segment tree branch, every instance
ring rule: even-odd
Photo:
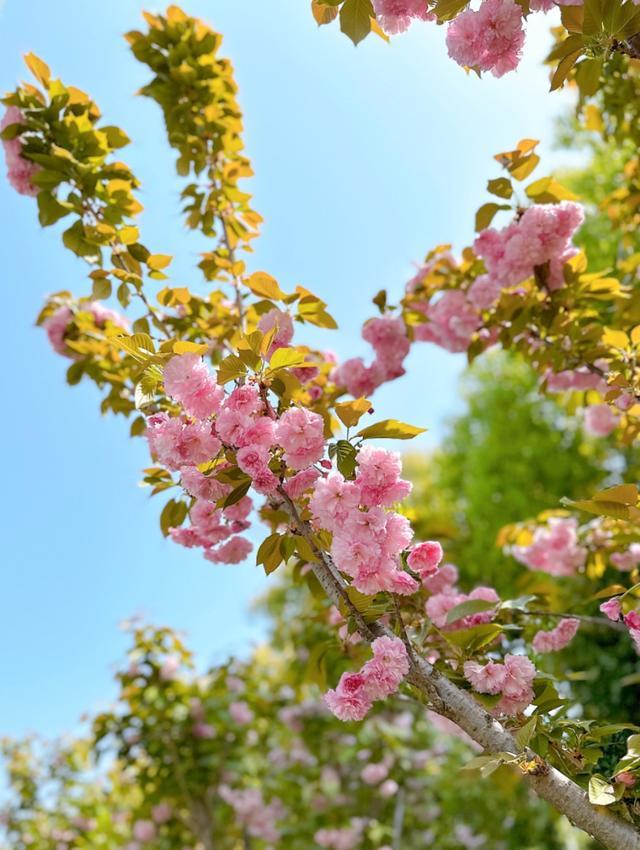
[[[608,850],[640,850],[640,833],[630,824],[603,807],[594,807],[589,802],[586,792],[570,779],[527,748],[520,747],[513,736],[468,693],[455,685],[409,647],[410,671],[406,679],[430,700],[434,711],[453,721],[489,754],[504,752],[523,754],[536,761],[535,773],[524,773],[524,779],[534,792],[568,818],[570,822],[597,840]],[[348,597],[345,583],[328,553],[318,548],[310,524],[301,518],[296,506],[280,487],[279,492],[283,499],[283,505],[290,517],[295,530],[303,536],[312,549],[319,561],[310,565],[316,577],[331,600],[338,606],[342,601],[353,615],[361,635],[369,641],[382,634],[391,633],[378,623],[367,624]]]

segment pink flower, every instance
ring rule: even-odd
[[[423,584],[428,591],[433,594],[444,594],[451,593],[458,580],[458,570],[453,564],[444,564],[439,569],[436,574],[423,580]]]
[[[175,355],[169,360],[164,369],[164,384],[167,394],[181,405],[188,414],[198,419],[205,419],[220,410],[224,396],[224,389],[217,384],[201,357],[194,354]]]
[[[153,821],[157,824],[163,824],[170,820],[172,816],[172,807],[167,803],[160,803],[152,808],[152,815]]]
[[[6,162],[8,179],[13,188],[20,194],[33,197],[37,196],[39,189],[31,180],[41,170],[39,165],[22,156],[23,142],[19,135],[10,139],[2,139]],[[0,124],[0,132],[10,126],[24,123],[24,116],[20,109],[14,106],[8,107]]]
[[[246,702],[234,702],[229,705],[229,710],[232,720],[239,725],[246,725],[252,722],[254,718],[254,714],[249,707]]]
[[[559,518],[553,517],[548,522],[546,527],[538,527],[534,533],[533,542],[527,546],[515,546],[512,550],[513,557],[531,569],[542,571],[559,576],[571,576],[584,566],[587,554],[587,549],[579,545],[577,533],[577,521],[573,518]]]
[[[176,470],[186,466],[193,467],[211,460],[218,454],[221,444],[213,432],[210,423],[200,422],[189,424],[179,417],[170,417],[165,413],[159,413],[147,418],[147,438],[152,455],[169,469]]]
[[[136,840],[145,843],[151,841],[155,838],[157,830],[155,825],[152,821],[146,820],[137,820],[133,826],[133,835]]]
[[[618,621],[620,618],[622,613],[622,609],[620,601],[618,597],[614,597],[604,602],[599,606],[599,610],[607,616],[611,621]]]
[[[409,671],[409,661],[404,643],[398,638],[383,636],[373,641],[371,645],[374,654],[372,659],[365,664],[362,671],[367,680],[366,689],[372,700],[383,699],[396,691],[402,681]]]
[[[320,415],[303,408],[289,408],[280,418],[276,426],[276,437],[279,444],[284,449],[284,458],[287,464],[295,470],[300,470],[319,460],[324,452],[324,421]]]
[[[288,480],[284,487],[286,494],[293,500],[297,500],[306,492],[314,486],[320,477],[320,472],[311,466],[302,470]]]
[[[252,543],[248,540],[239,536],[234,536],[224,543],[218,546],[205,552],[205,558],[214,563],[235,564],[240,563],[246,559],[253,549]]]
[[[347,360],[332,371],[330,377],[338,385],[346,388],[347,392],[355,398],[371,396],[385,381],[385,370],[378,360],[374,360],[372,364],[367,367],[362,359],[358,357]]]
[[[513,0],[484,0],[478,11],[468,10],[459,14],[449,26],[446,40],[449,54],[458,64],[492,72],[494,76],[499,77],[517,67],[525,37],[522,22],[522,10]]]
[[[186,492],[195,498],[216,502],[231,491],[231,486],[220,482],[212,475],[206,475],[201,472],[195,467],[188,467],[186,466],[181,469],[181,483]]]
[[[326,478],[322,478],[317,481],[309,506],[317,527],[326,529],[333,532],[340,526],[344,524],[348,517],[357,509],[360,502],[360,491],[356,484],[345,480],[339,472],[332,472]]]
[[[443,552],[441,544],[436,541],[427,541],[414,546],[411,550],[407,559],[408,566],[415,572],[419,574],[423,579],[431,577],[436,573],[443,556]]]
[[[622,571],[628,572],[636,568],[640,563],[640,543],[632,543],[627,551],[613,553],[610,557],[610,561],[613,566]]]
[[[367,692],[367,680],[363,674],[343,673],[335,690],[330,690],[323,696],[328,707],[337,718],[344,721],[352,721],[361,720],[365,717],[372,705],[372,701]]]
[[[427,0],[372,0],[376,17],[382,28],[389,35],[400,33],[406,30],[414,19],[430,20],[435,17],[427,11]]]
[[[360,487],[361,499],[361,504],[368,506],[390,506],[408,496],[411,491],[411,483],[400,478],[402,466],[400,454],[366,444],[358,453],[358,472],[355,483]]]
[[[240,469],[247,474],[254,477],[260,472],[264,471],[268,464],[270,457],[269,451],[260,447],[247,446],[238,450],[236,457],[237,464]]]
[[[506,676],[506,670],[503,664],[491,662],[483,665],[473,661],[466,661],[463,668],[465,676],[478,693],[497,694],[501,692]]]
[[[382,762],[378,763],[371,763],[366,765],[361,772],[360,776],[363,782],[368,785],[376,785],[386,779],[389,771],[387,765]]]
[[[598,437],[606,437],[615,430],[619,423],[619,418],[606,403],[603,403],[587,407],[584,418],[584,425],[585,429],[591,436]]]
[[[533,638],[532,645],[537,652],[542,653],[561,650],[569,644],[577,632],[580,624],[579,620],[572,618],[566,618],[561,620],[553,630],[549,631],[538,631]]]
[[[254,416],[263,412],[264,406],[260,395],[259,388],[254,384],[248,383],[237,387],[229,394],[224,403],[225,410],[233,410],[248,417]]]
[[[615,781],[623,784],[627,787],[631,788],[636,784],[637,778],[635,774],[629,771],[623,771],[615,775]]]
[[[163,662],[160,668],[159,674],[161,681],[172,681],[176,676],[180,668],[181,664],[179,657],[174,655],[169,655]]]
[[[448,351],[455,353],[466,351],[474,334],[481,327],[481,319],[478,311],[467,299],[464,293],[459,290],[447,290],[435,301],[425,306],[423,310],[429,322],[417,325],[414,330],[415,339],[421,341],[432,342]]]
[[[290,315],[276,308],[275,307],[261,317],[258,323],[258,329],[265,335],[275,327],[276,331],[268,352],[268,358],[278,349],[289,345],[293,338],[294,332],[293,322]]]
[[[70,308],[66,306],[60,306],[54,313],[43,322],[43,327],[47,335],[51,346],[55,352],[64,356],[70,356],[71,352],[66,347],[64,338],[68,327],[71,323],[73,319],[73,314]]]

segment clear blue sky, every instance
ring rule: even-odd
[[[549,96],[546,72],[538,65],[547,43],[548,20],[539,19],[520,72],[498,81],[467,76],[446,57],[442,29],[420,24],[388,46],[374,37],[356,50],[335,28],[316,29],[305,0],[183,0],[187,11],[204,17],[225,35],[224,51],[234,61],[246,118],[247,147],[255,167],[255,206],[267,219],[255,256],[255,268],[269,269],[287,289],[299,282],[326,298],[341,327],[323,342],[342,356],[367,352],[358,330],[371,311],[370,297],[383,287],[398,295],[415,262],[437,243],[465,244],[472,236],[473,211],[484,201],[485,178],[495,176],[490,157],[528,135],[551,141],[553,117],[562,107],[561,97]],[[0,628],[3,687],[0,702],[0,736],[36,730],[51,736],[74,728],[82,712],[103,705],[112,695],[111,668],[126,643],[116,624],[133,614],[186,630],[203,661],[242,651],[261,636],[261,626],[247,604],[266,583],[255,566],[215,567],[194,553],[163,541],[156,521],[161,504],[135,485],[147,459],[145,443],[128,439],[125,422],[99,416],[97,392],[90,386],[66,387],[64,362],[50,352],[43,334],[32,326],[45,293],[64,288],[86,293],[85,267],[62,249],[57,232],[39,230],[33,201],[16,196],[2,179],[0,244],[5,300],[2,433],[5,452],[0,516],[3,543]],[[160,11],[163,5],[129,0],[89,3],[84,0],[0,0],[0,88],[9,90],[24,73],[20,55],[32,49],[49,62],[55,74],[93,94],[108,122],[122,125],[136,143],[124,155],[143,182],[143,240],[155,251],[180,255],[172,267],[174,284],[201,285],[195,264],[202,242],[184,232],[177,201],[179,189],[157,108],[133,95],[146,75],[129,54],[121,33],[139,25],[141,8]],[[456,381],[465,361],[424,345],[411,354],[408,376],[378,393],[376,410],[432,429],[421,445],[433,445],[441,435],[443,422],[456,408]]]

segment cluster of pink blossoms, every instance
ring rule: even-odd
[[[129,850],[134,850],[140,844],[144,844],[152,841],[157,837],[158,831],[157,827],[169,821],[173,815],[173,811],[171,807],[168,803],[160,803],[152,808],[151,819],[139,819],[133,824],[132,833],[136,843],[132,843],[128,845]]]
[[[387,34],[392,35],[405,31],[415,19],[422,20],[434,20],[435,16],[427,10],[427,0],[373,0],[374,11],[379,24]]]
[[[498,78],[517,67],[525,38],[523,26],[522,9],[514,0],[484,0],[477,11],[469,9],[459,14],[449,26],[446,39],[449,55],[460,65],[490,72]]]
[[[65,337],[74,321],[74,312],[67,305],[60,305],[54,313],[43,322],[43,326],[51,346],[56,353],[73,359],[78,356],[65,343]],[[116,311],[106,307],[97,301],[79,303],[78,312],[91,314],[97,328],[104,329],[108,323],[129,332],[130,328],[128,320]]]
[[[354,481],[348,481],[337,471],[317,481],[309,504],[315,527],[330,531],[333,535],[331,554],[338,568],[352,578],[355,588],[363,593],[372,594],[381,591],[412,594],[419,588],[418,582],[402,569],[400,556],[410,543],[413,533],[408,520],[399,514],[385,509],[406,497],[411,489],[410,483],[400,478],[401,462],[398,454],[366,445],[358,454],[358,471]]]
[[[578,538],[578,524],[576,518],[566,518],[552,517],[545,526],[540,526],[535,530],[532,543],[527,546],[513,546],[510,553],[521,563],[531,569],[545,572],[557,576],[572,576],[585,565],[587,554],[587,549],[580,545]]]
[[[612,433],[619,424],[620,418],[611,408],[607,403],[600,403],[602,404],[591,405],[587,407],[584,413],[584,428],[587,433],[595,437],[605,437]]]
[[[405,324],[402,319],[386,315],[369,320],[363,327],[362,336],[374,348],[375,358],[368,367],[360,357],[348,359],[333,370],[330,378],[339,386],[345,387],[354,398],[371,395],[382,384],[401,376],[405,373],[403,362],[410,350],[410,342],[407,336]]]
[[[449,612],[460,604],[472,600],[480,600],[493,603],[497,606],[500,600],[495,590],[491,587],[479,586],[467,594],[462,593],[457,586],[458,576],[458,569],[453,564],[444,564],[430,575],[423,574],[423,583],[426,590],[430,595],[425,605],[425,612],[434,625],[440,629],[453,631],[491,622],[496,615],[496,611],[491,608],[487,610],[468,615],[447,625],[447,620]],[[439,546],[439,544],[427,543],[422,545]],[[411,555],[407,561],[411,567]],[[440,548],[440,559],[443,552]]]
[[[640,543],[632,543],[626,551],[622,552],[615,552],[610,555],[610,563],[620,571],[627,572],[631,571],[640,565]]]
[[[504,663],[489,661],[485,666],[473,661],[467,661],[464,665],[464,675],[477,692],[494,695],[501,694],[502,697],[493,710],[496,715],[505,714],[512,715],[521,712],[532,702],[534,695],[532,684],[536,674],[536,669],[532,662],[525,656],[515,655],[505,655]]]
[[[20,194],[33,197],[37,196],[39,189],[31,180],[40,170],[40,166],[28,160],[22,156],[23,143],[18,135],[14,139],[2,139],[7,167],[7,176],[12,187]],[[0,125],[0,132],[10,126],[23,124],[24,117],[21,111],[15,106],[11,106],[6,111]]]
[[[427,317],[427,323],[417,325],[414,330],[415,340],[420,341],[431,342],[453,353],[459,353],[467,350],[473,335],[480,327],[482,323],[480,314],[477,308],[462,290],[446,290],[435,301],[415,303],[415,307]]]
[[[573,370],[565,370],[555,373],[548,369],[544,377],[548,392],[586,391],[592,389],[602,393],[606,392],[607,388],[606,381],[596,372],[592,372],[586,366]],[[599,368],[606,370],[608,366],[607,362],[599,360],[594,365]]]
[[[273,329],[276,329],[268,352],[268,357],[271,357],[276,350],[283,347],[287,347],[293,339],[294,333],[293,320],[289,314],[276,308],[273,308],[261,317],[258,324],[258,329],[265,335]]]
[[[621,597],[613,597],[600,605],[600,610],[611,620],[616,622],[622,619],[629,630],[629,634],[634,644],[636,650],[640,655],[640,611],[633,610],[624,615],[622,608]]]
[[[566,647],[574,638],[578,630],[580,622],[577,618],[563,618],[555,628],[549,631],[538,631],[533,638],[532,645],[536,652],[545,653],[559,651]]]
[[[584,214],[582,207],[572,202],[564,201],[558,204],[536,204],[526,209],[522,216],[503,229],[488,228],[480,233],[474,243],[474,252],[484,260],[490,278],[502,288],[517,286],[532,276],[537,268],[547,268],[546,285],[549,290],[556,290],[564,285],[563,270],[565,263],[578,252],[571,241],[574,234],[583,222]]]
[[[280,837],[280,832],[277,827],[277,821],[285,817],[286,811],[281,801],[276,797],[266,804],[259,789],[252,788],[241,790],[222,785],[218,789],[219,796],[232,807],[239,822],[244,826],[251,837],[268,842],[277,842]]]
[[[314,836],[315,843],[326,850],[354,850],[361,844],[365,822],[361,819],[354,818],[348,827],[338,828],[324,828],[317,831]]]
[[[409,670],[409,663],[406,649],[403,642],[397,638],[382,636],[372,641],[373,658],[365,664],[358,673],[343,673],[336,688],[328,691],[324,697],[326,704],[335,716],[344,721],[362,720],[371,708],[374,701],[383,700],[396,691]]]

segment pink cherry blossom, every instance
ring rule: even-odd
[[[436,541],[427,541],[416,545],[412,548],[408,556],[407,561],[409,567],[424,579],[431,577],[437,572],[438,567],[442,560],[443,552],[441,544]]]
[[[258,329],[265,335],[275,327],[276,331],[268,351],[269,358],[278,349],[289,345],[293,338],[294,332],[293,322],[290,315],[276,308],[275,307],[261,317],[258,323]]]
[[[221,447],[220,442],[213,432],[210,424],[206,422],[188,423],[179,417],[171,417],[165,413],[157,413],[147,419],[147,438],[152,455],[170,470],[178,470],[185,466],[193,467],[211,460],[217,455]]]
[[[169,360],[164,369],[164,386],[168,395],[182,405],[186,413],[198,419],[204,419],[219,411],[224,397],[224,389],[216,383],[215,379],[208,369],[202,358],[194,354],[175,355]]]
[[[155,838],[157,830],[155,825],[152,821],[146,820],[137,820],[133,826],[133,835],[136,840],[145,843],[151,841]]]
[[[621,571],[628,572],[636,568],[640,563],[640,543],[632,543],[626,551],[622,552],[617,552],[610,555],[610,560],[611,564]]]
[[[406,498],[411,491],[412,485],[399,477],[402,467],[400,454],[366,444],[358,453],[358,473],[356,479],[356,483],[360,489],[361,497],[361,504],[368,506],[390,506]]]
[[[363,782],[368,785],[376,785],[386,779],[389,771],[387,765],[383,762],[367,764],[362,770],[360,775]]]
[[[587,549],[579,544],[577,532],[577,520],[573,518],[561,518],[553,517],[548,521],[547,525],[538,527],[534,533],[532,544],[525,546],[513,546],[512,551],[513,556],[530,569],[542,571],[558,576],[571,576],[584,566],[587,554]]]
[[[427,10],[427,0],[373,0],[374,9],[378,21],[385,32],[390,35],[398,34],[406,30],[414,19],[431,20],[435,17]]]
[[[152,808],[152,815],[153,821],[157,824],[162,824],[168,822],[172,816],[172,807],[167,803],[160,803]]]
[[[252,722],[254,718],[254,714],[245,701],[239,701],[237,702],[232,702],[229,707],[229,710],[232,720],[239,725],[246,725]]]
[[[276,437],[279,444],[284,449],[284,458],[287,464],[295,470],[300,470],[319,460],[324,452],[324,421],[320,415],[303,408],[289,408],[280,418],[276,426]]]
[[[421,341],[432,342],[448,351],[455,353],[466,351],[475,332],[480,328],[481,322],[479,312],[467,298],[461,290],[446,290],[437,300],[424,306],[422,310],[429,321],[414,328],[415,339]]]
[[[566,647],[570,643],[577,632],[580,624],[579,620],[572,618],[566,618],[561,620],[555,628],[549,631],[538,631],[535,635],[532,641],[532,646],[537,652],[542,653],[558,651]]]
[[[37,196],[39,189],[31,180],[40,170],[40,166],[22,156],[23,142],[19,135],[11,139],[2,139],[7,167],[7,176],[12,187],[20,194],[33,197]],[[24,123],[24,116],[20,109],[14,106],[9,106],[6,111],[0,124],[0,132],[12,125]]]
[[[603,403],[590,406],[586,408],[584,419],[584,423],[585,431],[592,436],[597,437],[606,437],[615,430],[619,423],[619,418],[607,403]]]
[[[449,26],[446,40],[449,54],[459,65],[478,68],[483,71],[490,71],[494,76],[499,77],[517,67],[525,37],[522,22],[522,9],[512,0],[484,0],[477,12],[470,9],[459,14]]]
[[[619,598],[614,597],[604,602],[599,606],[599,610],[607,616],[610,620],[617,621],[620,619],[622,612],[621,604]]]
[[[205,552],[205,558],[213,563],[234,564],[240,563],[246,559],[253,549],[252,543],[248,540],[240,536],[234,536],[224,543],[213,549],[210,549]]]
[[[323,696],[328,707],[337,718],[344,721],[356,721],[364,718],[372,706],[372,700],[367,691],[367,679],[362,673],[343,673],[335,690],[330,690]]]

